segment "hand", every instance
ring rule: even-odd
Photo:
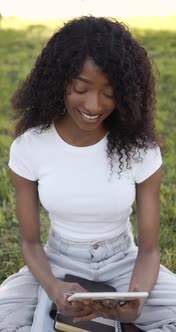
[[[77,283],[64,282],[60,281],[57,280],[53,287],[53,292],[54,296],[50,296],[55,303],[59,312],[66,316],[73,316],[82,317],[87,315],[91,313],[92,315],[92,309],[86,305],[83,306],[82,303],[78,303],[78,304],[73,306],[73,302],[68,302],[67,299],[68,297],[76,292],[87,292],[87,290],[82,287]]]
[[[144,300],[142,299],[140,300],[138,299],[127,301],[122,304],[117,303],[117,301],[108,299],[110,300],[99,301],[91,300],[85,300],[81,302],[77,301],[73,302],[73,307],[74,305],[81,306],[81,304],[83,309],[85,305],[86,307],[87,311],[89,306],[90,312],[85,316],[76,316],[76,318],[72,321],[75,322],[93,319],[97,317],[102,317],[104,318],[117,320],[121,321],[125,323],[131,323],[137,319],[140,315],[144,304]],[[137,284],[128,291],[139,291]]]
[[[82,303],[82,307],[83,309],[85,305],[86,310],[90,309],[90,311],[87,315],[83,316],[80,316],[76,315],[76,318],[74,318],[73,322],[77,322],[82,321],[93,319],[97,317],[101,317],[109,319],[119,320],[125,323],[130,323],[136,320],[139,316],[141,312],[140,310],[141,306],[140,299],[127,301],[123,304],[119,304],[114,300],[104,300],[102,303],[101,301],[85,300],[80,303],[81,302],[75,301],[72,306],[80,306]]]

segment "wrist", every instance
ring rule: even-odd
[[[47,290],[47,293],[50,299],[54,302],[55,302],[55,301],[58,296],[59,289],[62,287],[63,281],[59,280],[56,278],[54,278],[52,282],[50,284]]]

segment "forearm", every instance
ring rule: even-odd
[[[23,242],[22,245],[22,253],[25,261],[30,270],[36,279],[45,290],[50,298],[52,299],[54,297],[53,290],[53,288],[54,290],[56,283],[58,287],[59,282],[58,281],[53,274],[50,267],[49,262],[41,243],[37,243]]]
[[[158,248],[148,251],[142,250],[144,251],[139,251],[134,268],[131,279],[129,287],[129,291],[134,290],[135,286],[140,291],[145,291],[150,292],[154,285],[158,276],[160,264],[160,257]],[[142,307],[144,305],[145,299],[141,302]]]

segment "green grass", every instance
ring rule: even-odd
[[[52,21],[44,22],[32,22],[13,19],[0,20],[1,29],[0,34],[0,65],[1,71],[0,80],[1,92],[0,115],[0,226],[0,260],[1,264],[0,275],[0,282],[10,274],[16,272],[23,264],[23,260],[21,256],[18,229],[18,224],[15,215],[15,202],[14,191],[8,166],[9,147],[13,139],[13,125],[9,118],[10,104],[9,100],[20,81],[24,79],[30,70],[38,54],[47,40],[58,27],[60,26],[61,22]],[[129,24],[137,38],[140,40],[149,51],[156,63],[160,73],[160,77],[157,85],[158,91],[158,107],[157,124],[161,138],[161,145],[163,157],[163,172],[161,190],[161,234],[160,238],[161,252],[161,262],[176,273],[176,89],[176,17],[170,18],[155,18],[121,19]],[[48,220],[45,212],[41,208],[41,221],[42,239],[46,241],[46,237],[48,226]],[[135,223],[135,214],[133,214],[134,225]]]

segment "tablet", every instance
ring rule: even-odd
[[[75,293],[67,298],[67,299],[69,302],[76,301],[80,301],[88,299],[101,301],[110,299],[114,300],[118,302],[122,302],[136,299],[144,298],[148,296],[148,292],[79,292],[81,293],[77,292],[79,293]]]

